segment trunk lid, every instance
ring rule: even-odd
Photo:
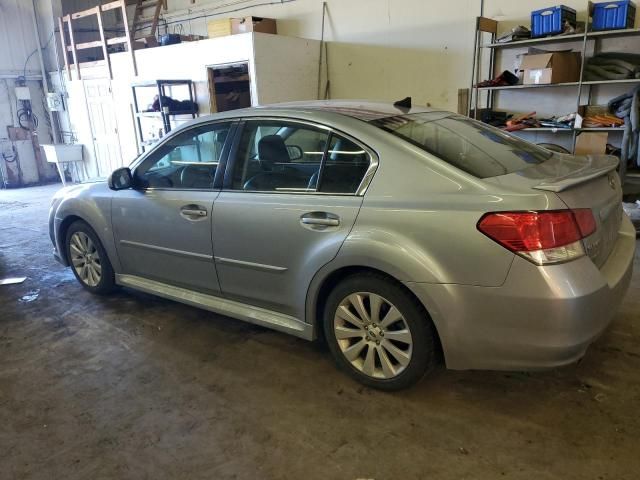
[[[547,161],[512,174],[501,177],[495,177],[501,185],[524,186],[537,190],[553,192],[569,209],[586,208],[591,209],[597,224],[596,232],[583,240],[586,253],[599,268],[605,263],[615,244],[622,216],[622,192],[620,180],[615,170],[618,164],[618,158],[605,155],[574,156],[557,154]]]

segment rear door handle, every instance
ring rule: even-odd
[[[198,205],[185,205],[180,210],[180,215],[190,220],[194,220],[201,219],[207,217],[208,213],[206,208]]]
[[[303,225],[308,226],[311,228],[334,227],[340,226],[340,220],[338,216],[334,214],[326,212],[311,212],[301,216],[300,221]]]
[[[307,218],[303,217],[301,221],[304,224],[311,225],[334,226],[339,226],[339,220],[330,218]]]

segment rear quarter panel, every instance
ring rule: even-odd
[[[530,189],[511,189],[507,186],[491,184],[471,176],[404,142],[386,141],[379,148],[379,167],[366,194],[359,216],[337,259],[339,263],[359,262],[384,271],[403,282],[450,283],[485,286],[499,286],[504,282],[513,259],[512,254],[477,230],[477,222],[488,211],[560,208],[565,207],[554,194]]]
[[[486,212],[512,210],[538,210],[567,208],[554,193],[487,182],[464,173],[414,146],[381,132],[368,139],[379,155],[379,166],[367,191],[357,220],[335,259],[318,272],[312,283],[307,300],[307,322],[316,323],[315,307],[321,285],[333,272],[346,267],[365,267],[377,269],[404,283],[411,289],[411,285],[421,285],[421,299],[439,331],[445,334],[448,312],[440,312],[435,297],[444,285],[460,285],[496,287],[504,284],[514,259],[513,254],[477,230],[477,222]],[[442,338],[444,348],[449,339]]]

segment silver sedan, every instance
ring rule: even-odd
[[[452,113],[363,102],[309,102],[243,110],[200,118],[174,131],[128,166],[115,171],[107,182],[86,183],[63,189],[52,200],[50,231],[57,259],[71,268],[83,288],[104,295],[117,285],[137,289],[308,339],[324,337],[338,365],[351,376],[369,386],[391,390],[411,386],[442,358],[451,369],[541,369],[576,362],[609,324],[630,282],[636,233],[622,210],[616,158],[604,156],[575,157],[551,152],[473,120]]]

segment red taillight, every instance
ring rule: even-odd
[[[596,228],[596,222],[591,209],[574,209],[572,211],[575,217],[581,233],[583,238],[588,236],[595,232]]]
[[[555,263],[583,255],[584,251],[580,240],[594,232],[596,227],[594,216],[589,209],[574,210],[514,212],[499,212],[489,213],[482,217],[478,224],[478,229],[487,236],[511,251],[517,253],[538,264]]]

